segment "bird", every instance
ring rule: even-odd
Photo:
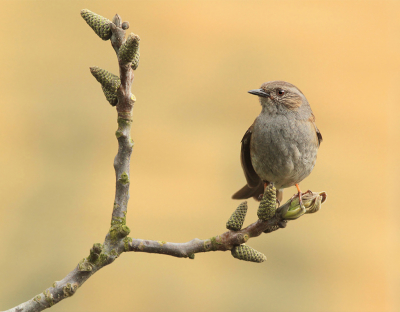
[[[309,175],[315,166],[318,150],[322,140],[322,135],[315,123],[315,117],[305,96],[297,87],[290,83],[283,81],[270,81],[262,84],[260,88],[248,91],[250,94],[258,96],[262,108],[261,112],[244,135],[241,144],[241,151],[240,156],[242,168],[247,182],[245,186],[232,195],[232,199],[246,199],[252,197],[259,201],[268,185],[272,183],[276,189],[276,198],[279,205],[283,197],[283,189],[293,186],[297,188],[300,204],[302,204],[301,198],[302,194],[299,183]]]

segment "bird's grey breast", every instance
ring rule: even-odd
[[[303,120],[295,118],[287,118],[290,116],[277,114],[272,116],[262,112],[255,121],[251,141],[251,160],[255,171],[262,180],[273,182],[277,188],[285,188],[293,185],[301,181],[310,174],[315,164],[318,147],[316,133],[312,123],[307,120]]]

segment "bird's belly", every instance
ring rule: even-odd
[[[255,171],[262,180],[273,182],[276,188],[284,188],[292,186],[301,181],[310,174],[316,162],[317,150],[318,146],[310,143],[313,138],[306,133],[301,133],[303,129],[298,129],[291,133],[287,128],[283,131],[279,129],[272,129],[265,128],[260,131],[255,132],[252,137],[251,160]]]

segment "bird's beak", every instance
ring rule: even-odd
[[[265,90],[259,89],[256,89],[248,91],[248,93],[262,97],[270,97],[270,93],[263,91]]]

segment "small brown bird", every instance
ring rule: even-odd
[[[244,199],[254,197],[257,201],[267,185],[272,182],[277,190],[276,195],[278,202],[282,201],[283,189],[295,185],[298,191],[300,200],[302,194],[298,184],[310,174],[316,162],[317,153],[319,146],[322,141],[322,136],[315,124],[315,118],[308,102],[304,95],[295,85],[282,81],[272,81],[262,84],[260,89],[250,90],[249,93],[258,96],[263,110],[244,135],[241,146],[241,164],[248,184],[233,195],[232,199]]]

